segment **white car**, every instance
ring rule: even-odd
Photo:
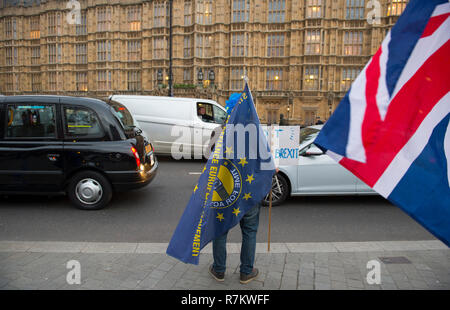
[[[298,164],[294,166],[279,166],[279,173],[272,179],[272,204],[275,206],[282,204],[289,196],[317,196],[340,195],[376,195],[377,193],[354,175],[327,155],[323,153],[321,149],[314,145],[314,140],[318,135],[323,126],[319,125],[301,129]],[[268,195],[263,202],[264,206],[268,204]]]

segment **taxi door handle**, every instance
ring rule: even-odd
[[[60,155],[61,154],[48,154],[48,159],[53,162],[55,162],[59,159]]]

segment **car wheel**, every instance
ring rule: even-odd
[[[67,193],[72,203],[78,208],[84,210],[98,210],[103,208],[108,204],[112,197],[112,187],[108,180],[100,173],[93,171],[84,171],[75,175],[70,181],[67,188]]]
[[[272,180],[272,206],[278,206],[282,204],[287,198],[289,194],[289,187],[286,179],[283,175],[279,174],[275,174]],[[269,206],[269,195],[267,195],[264,199],[262,204],[265,206]]]

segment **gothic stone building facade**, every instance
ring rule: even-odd
[[[327,119],[345,94],[351,83],[377,50],[387,32],[395,23],[408,2],[401,0],[381,0],[375,1],[351,0],[173,0],[172,28],[170,21],[169,1],[155,0],[70,0],[0,0],[0,93],[7,95],[30,94],[56,94],[80,96],[105,97],[111,94],[167,95],[170,63],[169,41],[172,33],[172,59],[174,96],[207,98],[214,99],[223,105],[230,94],[243,90],[243,76],[248,76],[259,116],[264,123],[277,123],[281,114],[293,124],[313,124],[319,116],[323,121]]]

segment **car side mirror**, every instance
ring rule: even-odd
[[[322,150],[317,147],[314,146],[310,148],[305,152],[305,156],[319,156],[324,154]]]

